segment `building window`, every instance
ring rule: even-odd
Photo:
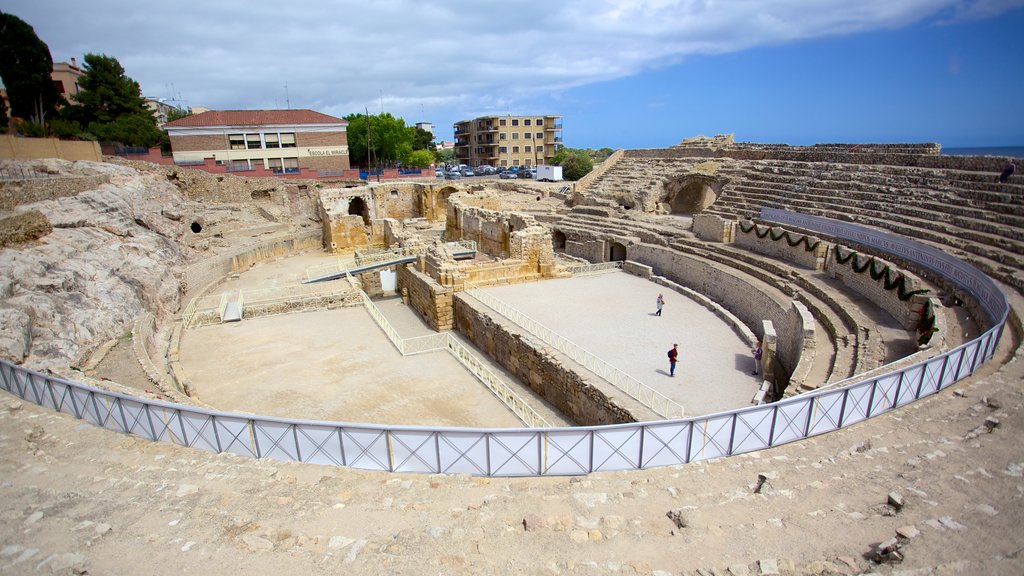
[[[537,132],[536,135],[536,139],[541,139],[542,141],[544,137],[543,132]]]
[[[262,149],[262,144],[261,139],[259,133],[255,134],[246,134],[246,149]]]
[[[517,126],[519,125],[518,121],[519,123],[518,119],[512,119],[511,121],[511,125],[513,126]]]
[[[264,139],[265,147],[268,149],[273,149],[280,148],[279,134],[275,133],[270,134],[265,134]]]
[[[499,152],[500,154],[504,154],[507,153],[507,147],[503,146],[499,147]]]
[[[501,126],[506,126],[506,120],[504,119],[500,119],[499,124]]]
[[[229,148],[233,150],[241,149],[245,149],[245,139],[243,134],[229,134]]]
[[[507,133],[502,132],[500,135],[499,139],[501,140],[505,140],[507,135]]]
[[[512,153],[517,154],[519,153],[519,146],[513,146],[512,149]]]
[[[532,151],[531,146],[526,146],[524,147],[524,151],[525,153],[529,153]]]
[[[296,146],[294,133],[281,133],[280,138],[281,148],[295,148]]]
[[[276,173],[281,173],[283,170],[283,162],[281,158],[270,158],[266,160],[267,168],[268,169]]]
[[[538,153],[542,153],[544,150],[544,146],[538,145],[537,147],[536,145],[536,150]]]
[[[531,166],[531,159],[525,159],[525,164],[527,167]]]
[[[519,134],[518,132],[515,132],[511,133],[511,139],[516,140],[520,139],[519,138]]]
[[[501,166],[504,167],[508,166],[507,160],[503,160],[505,159],[501,160]]]
[[[526,132],[523,135],[525,140],[526,139],[531,139],[532,135],[532,133]]]
[[[298,158],[284,158],[284,173],[299,173]]]
[[[536,122],[536,125],[539,126],[543,126],[543,120],[542,118],[538,118]]]
[[[524,126],[530,126],[531,124],[531,119],[524,119]]]

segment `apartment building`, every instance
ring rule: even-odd
[[[80,90],[79,81],[85,73],[83,69],[79,67],[76,58],[71,58],[71,62],[59,62],[53,63],[52,67],[51,78],[58,92],[69,102],[73,103],[76,96]]]
[[[164,125],[170,138],[174,162],[182,164],[199,163],[212,157],[218,165],[225,165],[230,170],[252,170],[260,167],[279,173],[296,173],[301,169],[315,170],[326,173],[339,172],[350,168],[347,140],[347,121],[310,110],[213,110],[178,119]]]
[[[534,115],[518,116],[503,116],[487,116],[455,123],[455,153],[459,163],[473,166],[490,165],[499,167],[508,166],[534,166],[548,164],[562,145],[562,116],[538,116]]]

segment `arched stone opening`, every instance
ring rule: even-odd
[[[203,229],[204,223],[202,219],[197,219],[191,223],[190,228],[191,232],[196,234],[201,233]]]
[[[625,261],[627,258],[627,251],[625,246],[617,241],[610,244],[609,251],[609,261]]]
[[[564,251],[566,247],[567,238],[565,234],[558,230],[553,230],[552,237],[553,247],[555,251]]]
[[[271,200],[271,194],[270,190],[256,190],[250,193],[253,200],[267,200],[267,201]]]
[[[665,183],[663,201],[667,206],[669,214],[692,214],[700,212],[710,206],[717,200],[719,184],[713,180],[703,177],[690,175],[672,179]]]
[[[347,214],[361,216],[365,225],[369,225],[370,221],[367,207],[365,201],[360,197],[355,197],[350,200]]]

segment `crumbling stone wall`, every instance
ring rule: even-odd
[[[737,224],[734,220],[729,220],[713,214],[702,213],[694,215],[692,229],[699,239],[703,240],[724,243],[730,243],[735,240]]]
[[[616,405],[603,393],[578,373],[565,367],[544,343],[514,330],[506,323],[497,321],[488,315],[484,306],[462,295],[455,295],[454,304],[456,329],[474,343],[476,347],[489,355],[578,425],[598,425],[636,422],[636,418],[625,409]]]
[[[452,298],[454,290],[440,285],[433,278],[417,269],[413,263],[397,267],[396,289],[413,309],[435,330],[439,331],[452,329],[453,325]]]
[[[36,178],[23,180],[0,181],[0,210],[10,210],[20,205],[61,198],[75,196],[83,192],[96,189],[110,181],[110,175],[99,175],[95,176],[59,177]]]
[[[320,189],[317,194],[318,218],[323,226],[323,243],[325,248],[332,251],[350,250],[368,245],[390,245],[389,240],[398,229],[395,223],[415,218],[424,218],[430,222],[445,216],[448,195],[455,189],[449,186],[426,185],[408,182],[389,182],[356,187]],[[389,229],[384,220],[395,221]]]

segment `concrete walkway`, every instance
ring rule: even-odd
[[[737,334],[715,314],[686,297],[651,282],[623,272],[489,288],[484,290],[683,406],[687,416],[707,414],[747,406],[760,384],[760,378],[751,375],[753,364],[751,352]],[[680,358],[675,377],[670,378],[667,354],[673,343],[679,343]],[[666,303],[662,317],[654,316],[656,298],[659,293],[665,294]]]

